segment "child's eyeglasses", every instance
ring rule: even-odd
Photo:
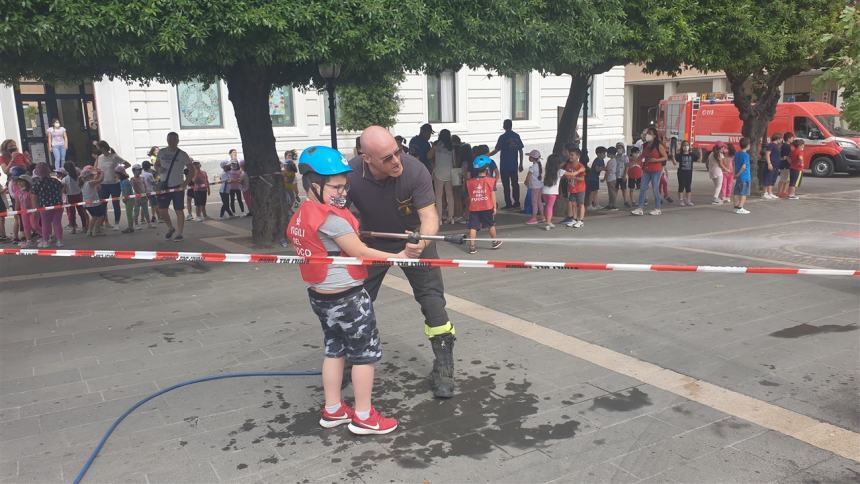
[[[328,184],[324,185],[334,190],[338,193],[343,193],[348,192],[350,187],[348,183],[344,184],[336,185]]]

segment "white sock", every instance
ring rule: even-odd
[[[336,404],[331,406],[327,406],[325,407],[326,411],[330,414],[332,414],[340,410],[341,406],[342,406],[340,402]]]
[[[364,420],[368,419],[370,415],[370,411],[366,411],[356,411],[356,415],[360,420]]]

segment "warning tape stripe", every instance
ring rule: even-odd
[[[0,212],[0,217],[12,216],[27,213],[39,213],[48,211],[68,208],[78,206],[96,206],[105,203],[122,200],[123,197],[108,197],[110,198],[100,199],[96,201],[69,203],[23,210]],[[175,188],[162,191],[158,191],[129,195],[128,198],[146,198],[150,196],[157,196],[163,194],[187,190],[189,187],[183,188]],[[257,175],[250,176],[250,178],[258,178],[267,176],[280,175],[279,171],[278,173]],[[217,179],[213,181],[208,181],[209,185],[220,184],[223,180]]]
[[[807,269],[780,267],[702,266],[662,264],[584,263],[576,262],[545,262],[501,260],[410,259],[384,258],[326,257],[305,257],[282,255],[197,252],[144,251],[118,250],[74,250],[6,248],[0,250],[0,255],[107,258],[126,260],[187,261],[225,263],[327,264],[372,266],[435,267],[518,269],[560,269],[594,271],[639,272],[685,272],[739,274],[809,275],[822,276],[860,276],[860,270],[820,269]]]

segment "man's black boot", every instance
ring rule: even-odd
[[[430,338],[430,340],[435,357],[433,369],[430,375],[430,383],[435,397],[440,398],[449,398],[453,397],[454,391],[454,364],[453,349],[455,338],[453,334],[447,333]]]

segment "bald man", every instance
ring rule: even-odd
[[[417,231],[424,235],[434,235],[438,232],[439,220],[435,207],[435,196],[430,174],[421,162],[405,152],[388,130],[379,126],[371,126],[364,130],[360,138],[361,154],[349,161],[353,171],[348,174],[349,197],[359,212],[362,230],[396,233]],[[445,309],[444,289],[440,268],[436,267],[402,267],[425,319],[425,332],[431,343],[435,358],[430,378],[431,387],[436,398],[451,398],[454,392],[453,365],[453,350],[455,331]],[[409,258],[439,258],[434,243],[425,240],[413,245],[402,240],[370,239],[368,245],[380,250],[394,252],[405,250]],[[371,266],[364,286],[375,301],[388,266]]]

